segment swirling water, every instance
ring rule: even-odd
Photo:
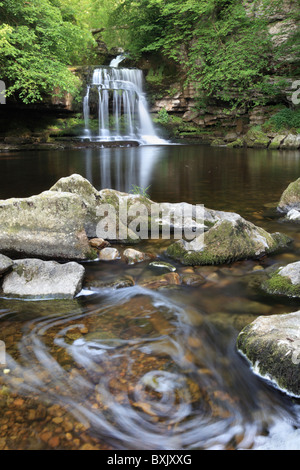
[[[300,237],[295,225],[282,223],[268,204],[276,202],[288,183],[299,176],[300,152],[278,152],[217,149],[183,146],[31,153],[25,154],[0,154],[1,198],[31,195],[47,189],[60,177],[76,172],[86,177],[99,189],[107,186],[126,191],[134,184],[149,188],[151,198],[158,201],[205,203],[206,207],[235,211],[270,231],[283,231],[294,238],[294,244],[285,252],[256,261],[244,261],[225,266],[189,268],[175,264],[182,283],[150,290],[148,281],[158,281],[158,276],[144,263],[129,267],[120,260],[111,264],[98,262],[85,264],[87,274],[85,288],[74,301],[23,301],[0,299],[0,339],[6,342],[7,363],[1,372],[0,419],[0,448],[28,448],[173,449],[206,449],[299,448],[299,402],[285,395],[254,374],[235,348],[235,340],[242,327],[260,315],[296,311],[299,307],[298,302],[267,296],[258,291],[254,278],[274,263],[284,264],[299,259]],[[105,287],[90,288],[92,281],[108,281],[120,278],[131,278],[133,286],[120,289]],[[160,255],[163,260],[167,241],[150,241],[142,243],[141,248]],[[198,277],[198,283],[190,283],[191,276]]]

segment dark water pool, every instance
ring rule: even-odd
[[[78,173],[90,180],[97,189],[108,187],[129,192],[134,184],[145,189],[154,201],[202,203],[209,208],[236,212],[269,231],[283,231],[294,238],[294,243],[285,252],[256,261],[245,261],[218,267],[176,267],[181,279],[197,274],[205,280],[196,286],[181,284],[155,290],[146,287],[154,275],[146,263],[128,267],[121,261],[108,264],[98,262],[86,264],[87,279],[108,280],[128,276],[134,285],[123,289],[100,288],[92,292],[85,291],[73,301],[43,301],[29,302],[0,299],[0,340],[5,341],[7,353],[7,365],[0,375],[0,449],[79,449],[84,448],[109,449],[241,449],[266,447],[273,448],[300,448],[299,419],[299,402],[286,396],[252,373],[248,365],[235,349],[235,340],[242,327],[260,315],[291,312],[299,308],[298,302],[268,296],[259,291],[252,279],[270,265],[300,260],[300,235],[296,225],[281,223],[273,209],[284,189],[300,175],[300,152],[213,148],[194,145],[171,145],[167,146],[90,150],[27,152],[0,154],[0,198],[25,197],[49,189],[60,177]],[[166,243],[152,241],[142,244],[141,248],[160,254],[163,260]]]

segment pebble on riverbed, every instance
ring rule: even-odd
[[[155,256],[130,248],[124,249],[123,256],[127,264],[131,265],[145,261],[150,259],[154,257]]]
[[[101,250],[99,254],[99,259],[102,261],[113,261],[119,259],[120,259],[120,254],[118,250],[116,248],[106,247]]]
[[[106,247],[110,246],[110,243],[102,238],[92,238],[94,239],[90,239],[89,242],[92,247],[98,249],[96,250],[101,250]]]

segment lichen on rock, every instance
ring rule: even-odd
[[[271,381],[278,388],[292,395],[300,397],[300,311],[291,313],[278,315],[261,316],[245,327],[238,336],[237,341],[237,348],[240,353],[248,359],[252,366],[255,373]]]
[[[275,251],[289,243],[290,239],[284,235],[279,233],[271,234],[247,221],[237,214],[231,213],[219,213],[217,215],[219,219],[204,235],[198,243],[196,239],[191,242],[180,240],[169,246],[167,250],[168,255],[186,265],[208,265],[228,263],[238,260],[252,258],[257,258]]]
[[[294,209],[298,211],[300,211],[300,178],[297,179],[297,180],[289,184],[289,185],[283,193],[278,204],[277,209],[279,212],[287,214],[290,210]]]
[[[263,289],[270,294],[283,295],[290,297],[300,297],[300,260],[299,262],[291,263],[284,267],[280,268],[270,275],[269,279],[265,280],[262,285]]]
[[[45,261],[37,259],[24,259],[15,261],[11,272],[5,276],[2,286],[2,295],[7,296],[11,296],[16,298],[41,299],[72,299],[81,289],[85,270],[82,265],[75,262],[71,262],[62,264],[54,261]]]
[[[78,195],[65,192],[46,191],[38,195],[25,198],[13,198],[0,201],[0,245],[3,253],[16,255],[20,254],[30,256],[59,259],[91,259],[96,258],[97,254],[89,244],[84,225],[88,207]]]

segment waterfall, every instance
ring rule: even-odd
[[[96,141],[137,141],[141,144],[164,144],[167,142],[157,136],[148,108],[148,104],[146,98],[143,87],[143,72],[138,69],[118,68],[118,66],[126,56],[120,55],[111,61],[110,65],[97,68],[94,70],[91,82],[87,86],[87,90],[83,102],[83,110],[85,126],[85,135]],[[95,89],[98,96],[98,134],[94,135],[90,129],[90,101],[92,89]]]

